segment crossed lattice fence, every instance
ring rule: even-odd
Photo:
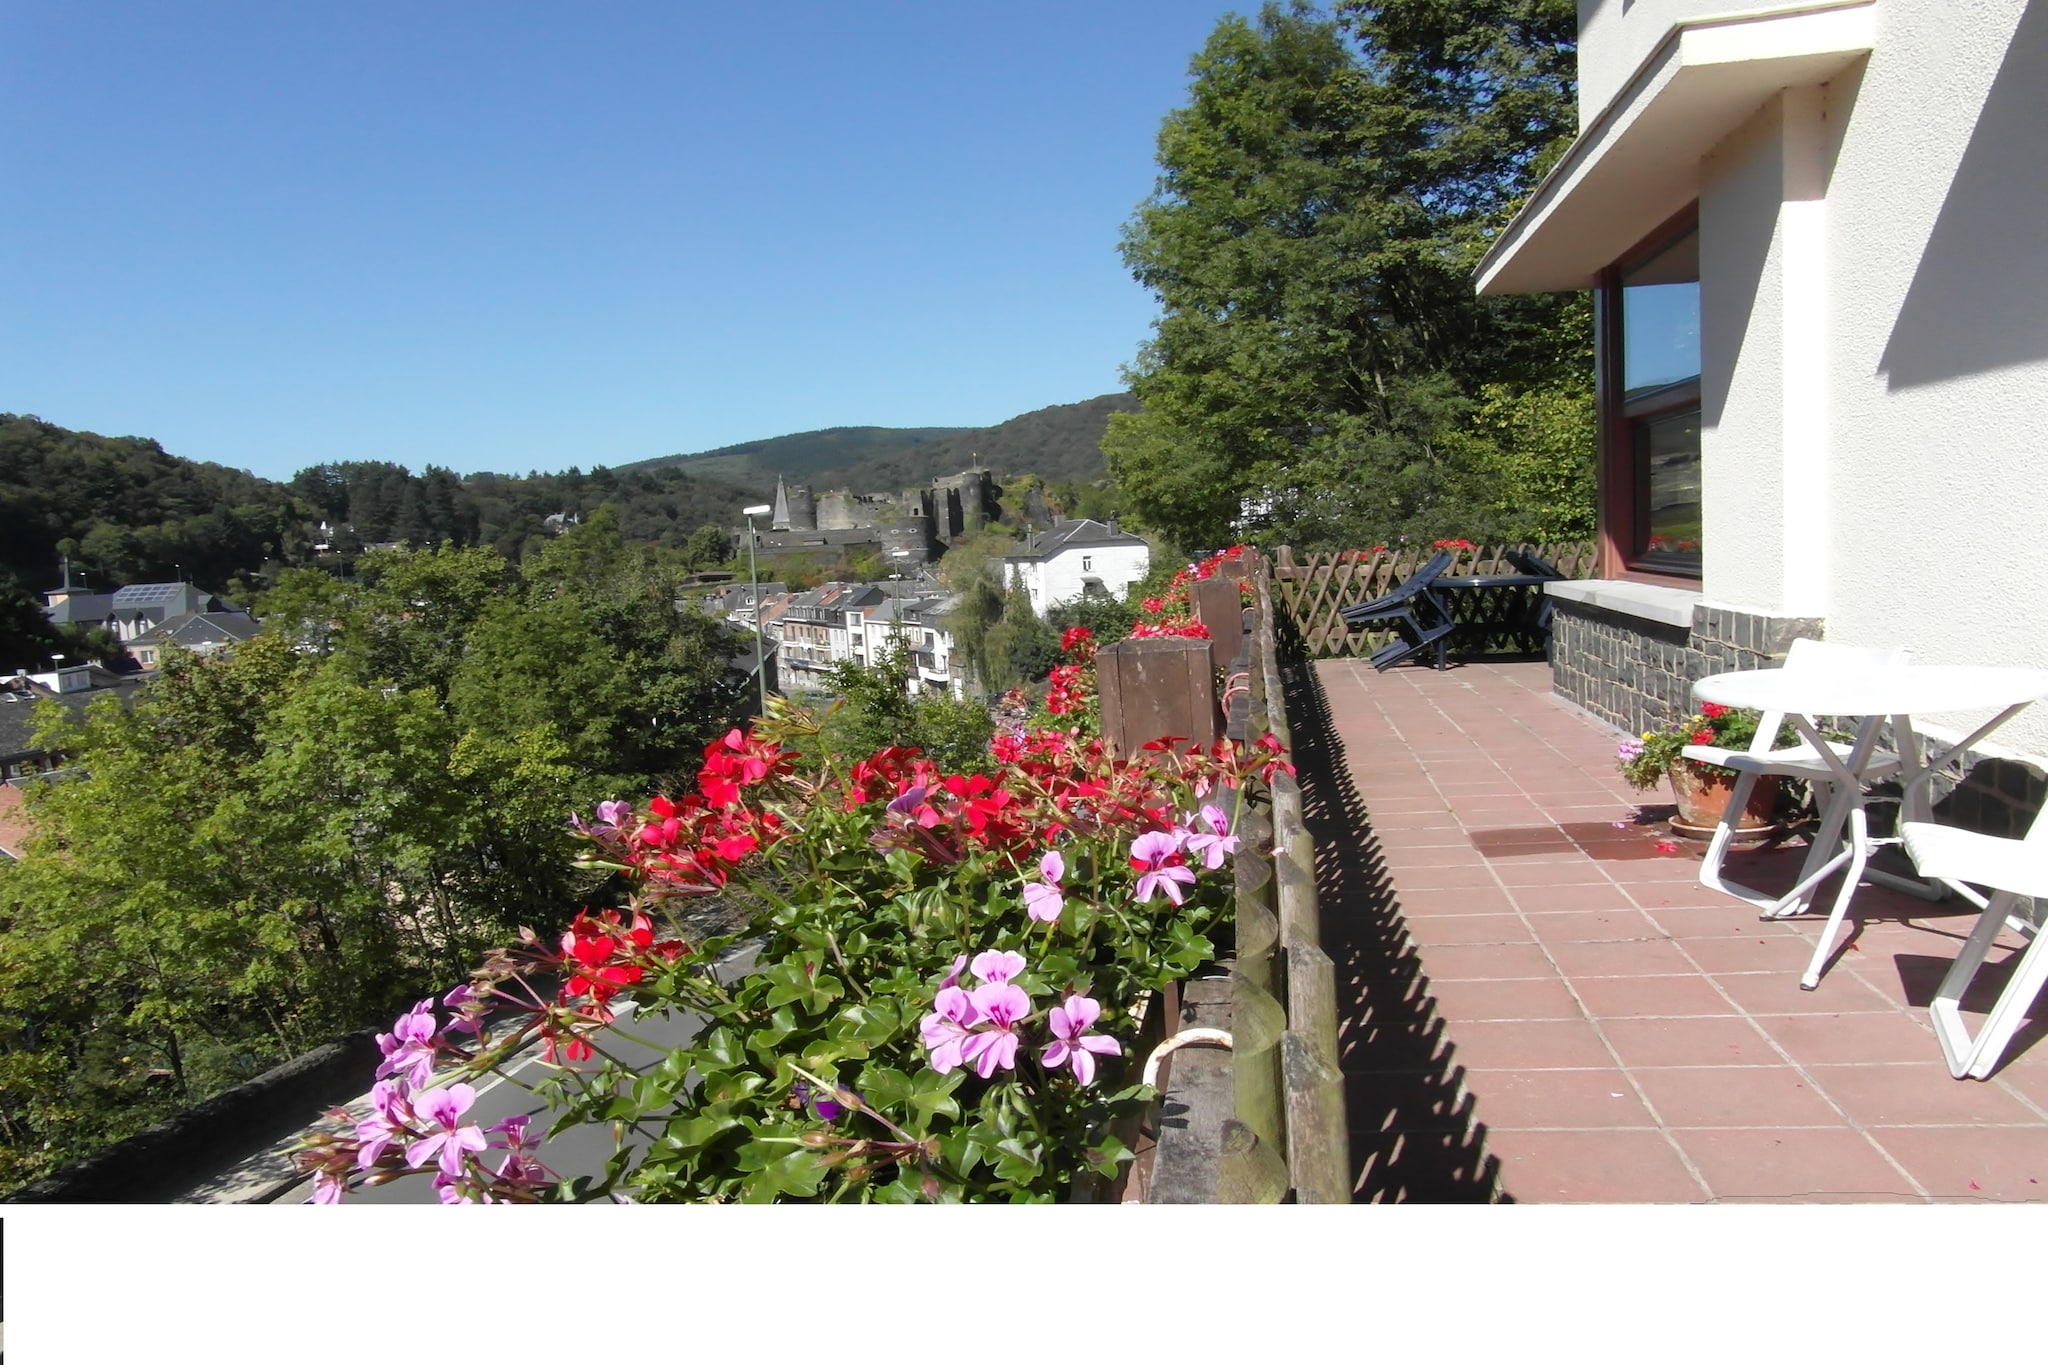
[[[1276,610],[1291,621],[1311,658],[1366,656],[1391,637],[1380,629],[1349,630],[1338,615],[1343,607],[1379,597],[1404,581],[1437,551],[1431,546],[1403,546],[1398,549],[1310,554],[1298,560],[1289,546],[1276,551],[1272,582]],[[1526,629],[1534,586],[1446,592],[1443,597],[1461,628],[1453,638],[1458,652],[1541,651],[1543,641]],[[1529,551],[1551,562],[1569,579],[1591,576],[1596,555],[1592,542],[1458,548],[1446,577],[1517,572],[1504,555],[1509,548]]]

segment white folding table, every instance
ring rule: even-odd
[[[1903,789],[1901,821],[1929,821],[1932,813],[1927,779],[2033,702],[2048,696],[2048,670],[2000,667],[1903,664],[1849,675],[1766,669],[1717,674],[1694,683],[1694,700],[1768,712],[1781,711],[1832,772],[1832,791],[1807,858],[1792,889],[1775,902],[1759,906],[1765,918],[1801,914],[1819,881],[1846,864],[1851,868],[1801,985],[1814,990],[1872,845],[1866,822],[1864,781],[1883,720],[1890,719],[1901,765],[1898,775]],[[1922,747],[1913,716],[1995,712],[1955,744]],[[1855,742],[1845,757],[1821,737],[1815,718],[1857,719]],[[1918,883],[1903,883],[1905,889],[1938,897],[1941,893]],[[1847,828],[1846,847],[1834,847]]]

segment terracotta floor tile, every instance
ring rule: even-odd
[[[1555,844],[1530,844],[1501,847],[1475,842],[1473,847],[1503,876],[1512,869],[1535,867],[1567,867],[1575,869],[1599,871],[1602,876],[1606,875],[1601,866],[1566,840]]]
[[[1798,969],[1759,973],[1714,974],[1712,980],[1742,1008],[1757,1015],[1896,1012],[1895,1006],[1853,973],[1837,972],[1824,974],[1815,990],[1807,992],[1800,987]],[[1688,941],[1688,950],[1696,946]]]
[[[1510,888],[1544,886],[1611,887],[1613,883],[1597,863],[1580,855],[1536,860],[1517,858],[1495,858],[1487,860],[1487,864],[1499,881]]]
[[[1756,924],[1757,918],[1755,910],[1725,893],[1699,885],[1696,880],[1689,882],[1659,882],[1637,884],[1629,889],[1638,906],[1651,911],[1688,910],[1702,917],[1710,917],[1737,924]]]
[[[1543,807],[1523,795],[1510,784],[1510,790],[1500,794],[1477,793],[1457,796],[1451,802],[1452,807],[1467,824],[1515,826],[1534,825],[1554,827],[1554,822],[1541,818],[1544,814]],[[1528,818],[1503,819],[1503,815]]]
[[[1879,1128],[1871,1130],[1870,1138],[1938,1199],[1965,1201],[2012,1201],[2041,1202],[2048,1199],[2048,1133],[2039,1128],[1935,1127]]]
[[[1798,1069],[1787,1066],[1738,1066],[1728,1067],[1631,1068],[1631,1074],[1661,1122],[1671,1129],[1718,1127],[1754,1128],[1815,1127],[1827,1131],[1850,1132],[1838,1113]]]
[[[2044,1147],[2048,1149],[2048,1129],[2039,1113],[1995,1081],[1957,1080],[1951,1076],[1936,1049],[1925,1061],[1890,1065],[1820,1065],[1807,1068],[1817,1084],[1854,1120],[1865,1127],[1914,1125],[2031,1124]]]
[[[2007,1049],[2001,1064],[1992,1077],[2029,1101],[2038,1109],[2048,1114],[2048,1041],[2042,1038],[2037,1025],[2036,1031],[2024,1030]]]
[[[1500,1161],[1500,1182],[1504,1195],[1519,1202],[1558,1203],[1693,1203],[1709,1197],[1664,1134],[1655,1129],[1582,1132],[1495,1128],[1487,1134],[1487,1150]]]
[[[1488,981],[1432,981],[1428,987],[1439,1012],[1451,1023],[1493,1020],[1582,1020],[1585,1016],[1574,996],[1559,978],[1553,977]]]
[[[1462,826],[1450,821],[1438,824],[1401,827],[1389,830],[1374,829],[1370,841],[1382,851],[1388,848],[1454,847],[1470,850],[1469,836]]]
[[[1812,956],[1813,943],[1786,925],[1765,924],[1720,937],[1689,937],[1683,940],[1684,950],[1700,971],[1713,975],[1744,973],[1766,973],[1788,978],[1793,989],[1797,989],[1798,977]]]
[[[1528,800],[1527,794],[1510,778],[1497,773],[1484,779],[1437,778],[1434,785],[1452,808],[1471,811],[1491,809],[1482,799],[1507,798],[1507,804],[1517,809]]]
[[[1474,1117],[1491,1128],[1544,1129],[1653,1128],[1655,1124],[1623,1071],[1611,1068],[1532,1070],[1469,1070],[1464,1078],[1465,1090],[1474,1098]]]
[[[1506,892],[1493,885],[1411,889],[1405,878],[1397,877],[1397,903],[1402,912],[1410,918],[1434,918],[1446,915],[1513,915],[1514,907]]]
[[[1925,1202],[1910,1175],[1901,1172],[1868,1138],[1850,1129],[1675,1129],[1671,1135],[1700,1172],[1717,1201],[1730,1202]]]
[[[1421,949],[1445,945],[1510,944],[1534,943],[1531,932],[1520,916],[1496,914],[1436,914],[1406,919],[1406,927],[1410,940]],[[1425,953],[1425,961],[1429,961],[1433,955]]]
[[[1615,910],[1582,910],[1548,913],[1525,914],[1525,918],[1538,940],[1547,944],[1660,940],[1656,927],[1641,912],[1631,908]]]
[[[1368,802],[1368,821],[1375,831],[1383,831],[1449,827],[1463,828],[1455,815],[1440,802],[1427,802],[1418,800],[1402,808],[1392,803]]]
[[[1731,1014],[1652,1017],[1599,1017],[1600,1028],[1622,1065],[1629,1067],[1705,1067],[1784,1066],[1784,1059],[1770,1044],[1765,1035],[1746,1017]]]
[[[1401,846],[1385,838],[1381,839],[1383,860],[1388,868],[1396,871],[1413,867],[1470,865],[1476,860],[1473,850],[1467,845]]]
[[[1499,891],[1498,881],[1488,866],[1481,862],[1474,861],[1469,863],[1404,869],[1399,882],[1406,906],[1406,897],[1418,891],[1482,888]]]
[[[1622,889],[1610,881],[1515,886],[1512,893],[1515,906],[1525,913],[1604,911],[1634,909],[1633,903]]]
[[[1805,1014],[1754,1017],[1756,1022],[1793,1061],[1803,1065],[1905,1063],[1941,1065],[1939,1044],[1928,1024],[1897,1010],[1871,1013]]]
[[[1558,943],[1549,946],[1549,951],[1559,970],[1568,977],[1673,975],[1688,972],[1691,966],[1673,943],[1661,939],[1610,943]]]
[[[1719,907],[1682,906],[1670,907],[1648,906],[1643,910],[1667,937],[1690,942],[1697,939],[1755,937],[1753,915]],[[1641,888],[1633,888],[1631,893],[1637,901],[1654,898],[1640,895]],[[1810,943],[1806,950],[1810,955]]]
[[[1574,977],[1572,984],[1587,1013],[1596,1019],[1714,1015],[1734,1014],[1735,1008],[1710,981],[1696,976],[1666,976],[1600,977]]]
[[[1449,944],[1430,946],[1425,965],[1429,977],[1438,982],[1473,980],[1556,978],[1556,969],[1544,951],[1532,942],[1518,943]]]
[[[1447,1032],[1453,1041],[1452,1062],[1470,1069],[1610,1068],[1615,1061],[1593,1025],[1582,1019],[1489,1021],[1460,1021]]]
[[[1677,855],[1661,854],[1639,860],[1611,862],[1609,866],[1616,880],[1631,887],[1664,884],[1697,885],[1698,869],[1696,860]]]

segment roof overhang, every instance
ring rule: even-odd
[[[1585,128],[1482,259],[1475,275],[1480,295],[1591,289],[1598,273],[1698,196],[1701,158],[1780,90],[1827,82],[1871,50],[1876,29],[1875,0],[1851,0],[1769,13],[1727,16],[1677,23],[1604,110]]]

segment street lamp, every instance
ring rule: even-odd
[[[766,504],[744,507],[743,514],[747,520],[751,594],[757,640],[757,682],[759,697],[759,716],[765,719],[766,709],[765,666],[765,629],[759,592],[755,545],[754,517],[770,515],[772,508]]]

